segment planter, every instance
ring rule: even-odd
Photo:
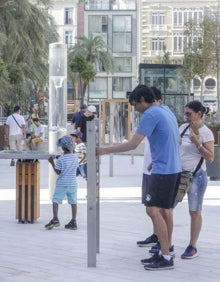
[[[215,145],[214,148],[214,161],[211,163],[206,162],[207,166],[207,174],[210,178],[210,180],[219,180],[220,178],[220,146]]]
[[[214,144],[219,144],[220,141],[218,136],[220,131],[220,126],[215,126],[207,125],[212,132],[213,132],[214,138]]]

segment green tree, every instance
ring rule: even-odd
[[[204,91],[204,80],[206,76],[214,73],[213,63],[214,57],[214,50],[213,31],[214,33],[213,24],[213,20],[209,16],[205,16],[202,22],[199,24],[192,20],[187,23],[184,33],[185,37],[187,43],[184,50],[184,62],[182,71],[183,75],[188,83],[192,85],[193,78],[198,77],[201,79],[201,85],[200,100],[203,101]],[[192,92],[192,87],[189,91],[189,93]]]
[[[69,65],[71,72],[75,75],[71,76],[73,85],[74,85],[76,90],[82,95],[79,95],[78,100],[79,98],[81,104],[85,103],[84,102],[84,97],[87,85],[88,85],[91,80],[93,81],[97,73],[93,66],[91,62],[87,61],[83,53],[77,53],[74,58],[69,64]]]
[[[48,61],[49,43],[56,41],[57,37],[55,26],[52,19],[48,16],[47,9],[50,4],[50,0],[38,0],[35,4],[27,0],[14,0],[6,1],[0,0],[0,39],[2,39],[0,45],[0,57],[7,68],[8,76],[6,73],[0,77],[1,83],[3,83],[4,87],[0,89],[0,101],[3,105],[5,100],[8,101],[8,106],[12,108],[15,103],[19,103],[25,108],[26,105],[33,93],[37,96],[38,89],[43,87],[48,79]]]
[[[78,42],[70,51],[68,55],[68,59],[69,65],[70,70],[69,77],[74,83],[77,94],[77,99],[83,103],[85,98],[86,89],[90,81],[94,79],[97,72],[104,72],[108,73],[113,71],[113,58],[111,52],[107,52],[107,47],[101,36],[95,36],[91,35],[88,39],[86,36],[81,36],[77,37]],[[79,61],[82,62],[80,66],[78,65]]]

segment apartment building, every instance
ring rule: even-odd
[[[55,19],[61,42],[66,43],[69,47],[76,43],[75,37],[82,34],[88,35],[101,35],[115,59],[115,68],[113,74],[107,74],[99,71],[94,81],[89,84],[88,91],[88,99],[97,100],[105,98],[111,99],[120,98],[126,98],[126,92],[134,88],[139,79],[138,67],[140,63],[158,63],[158,58],[164,56],[164,45],[169,53],[172,64],[182,64],[183,58],[184,37],[183,35],[184,25],[191,17],[195,20],[200,21],[206,13],[216,13],[220,0],[193,0],[195,1],[186,0],[183,2],[175,0],[162,0],[158,1],[142,0],[87,0],[84,5],[78,5],[78,0],[52,0],[52,8],[48,11]],[[204,100],[216,101],[217,88],[216,85],[216,77],[209,75],[204,82]],[[201,80],[197,77],[194,81],[194,86],[193,91],[195,95],[200,95],[201,85]]]
[[[78,16],[77,5],[78,1],[76,0],[53,0],[52,3],[51,7],[49,8],[48,12],[54,19],[57,26],[57,31],[59,35],[59,42],[64,43],[70,46],[74,45],[76,41],[75,38],[77,35],[77,24]]]
[[[169,53],[172,64],[182,64],[183,60],[184,37],[183,33],[184,29],[184,25],[191,18],[199,22],[203,19],[204,15],[208,13],[215,14],[219,7],[219,0],[196,0],[192,1],[188,0],[183,1],[171,0],[162,0],[158,1],[140,0],[139,18],[140,34],[139,33],[141,43],[140,50],[140,61],[143,63],[155,63],[159,57],[163,58],[164,52],[164,45]],[[204,100],[208,101],[209,100],[215,103],[217,94],[216,83],[216,77],[208,76],[204,82]],[[199,78],[194,79],[194,86],[193,91],[195,96],[200,95],[201,86],[201,82]]]
[[[107,47],[112,53],[115,60],[115,68],[113,73],[109,74],[99,71],[94,81],[89,84],[88,89],[87,98],[93,101],[105,98],[111,99],[118,98],[126,98],[126,92],[131,90],[136,86],[138,78],[138,69],[137,54],[138,50],[137,43],[137,0],[86,0],[84,5],[78,5],[78,0],[52,0],[52,6],[48,11],[54,18],[56,23],[59,36],[59,41],[65,43],[69,46],[75,45],[76,41],[75,36],[83,34],[88,37],[92,34],[95,36],[100,34],[106,43]]]
[[[126,92],[131,91],[136,86],[138,77],[138,69],[137,54],[138,50],[137,45],[137,0],[89,0],[85,2],[84,21],[85,36],[96,35],[101,35],[106,44],[113,55],[115,63],[115,68],[113,74],[107,74],[99,71],[94,81],[89,84],[88,91],[88,96],[89,100],[126,98]]]

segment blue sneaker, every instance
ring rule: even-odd
[[[153,246],[149,251],[150,254],[155,255],[153,254],[158,254],[161,248],[160,244],[158,241],[157,245]],[[174,245],[173,245],[169,247],[169,254],[173,257],[175,256]]]
[[[159,241],[158,241],[156,245],[152,246],[150,250],[149,251],[150,254],[158,254],[161,247]]]
[[[190,245],[186,248],[185,252],[181,255],[182,260],[183,259],[190,259],[194,258],[198,256],[197,249],[194,247]]]

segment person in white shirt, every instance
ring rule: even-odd
[[[202,209],[204,196],[207,186],[208,179],[206,169],[206,162],[212,162],[214,158],[214,137],[212,132],[203,122],[203,116],[206,111],[201,102],[194,100],[186,104],[185,109],[186,123],[180,126],[179,131],[180,135],[184,131],[184,133],[181,138],[180,147],[180,153],[182,165],[182,170],[194,172],[200,161],[202,162],[201,166],[194,175],[192,185],[187,194],[188,202],[188,206],[191,223],[190,224],[190,237],[188,245],[181,257],[183,259],[192,259],[198,256],[197,248],[196,246],[202,227]]]
[[[23,148],[23,144],[24,140],[26,123],[24,118],[21,114],[21,109],[18,105],[14,107],[14,113],[9,116],[8,117],[6,121],[5,141],[7,142],[9,141],[10,150],[17,151],[21,151]],[[14,166],[14,159],[12,159],[11,162],[11,166]]]

